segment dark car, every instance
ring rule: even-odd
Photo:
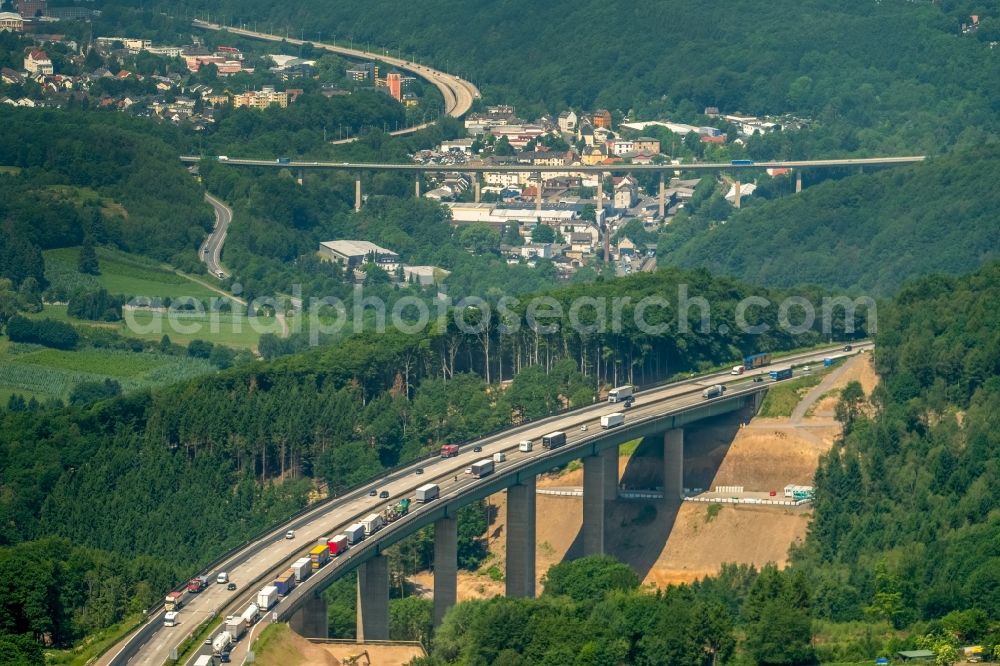
[[[843,347],[843,351],[847,352],[852,351],[852,345],[848,344]]]
[[[383,499],[388,499],[390,495],[388,491],[384,490],[378,496]]]
[[[423,468],[419,468],[419,467],[415,469],[415,474],[420,475],[422,475],[424,472]]]
[[[482,452],[482,450],[483,450],[481,446],[477,446],[475,447],[474,447],[473,451],[479,453],[477,452]]]
[[[227,586],[227,590],[230,591],[234,591],[237,589],[237,585],[233,582],[230,582]]]
[[[373,497],[378,495],[378,491],[375,489],[371,489],[368,495]]]

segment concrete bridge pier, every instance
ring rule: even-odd
[[[304,184],[304,170],[300,168],[297,172],[296,178],[296,182],[299,186]]]
[[[741,183],[739,179],[737,179],[734,184],[735,188],[734,201],[734,207],[738,209],[741,207]]]
[[[455,605],[457,601],[457,519],[453,517],[446,517],[435,522],[434,529],[434,567],[433,622],[435,627],[440,625],[448,609]]]
[[[359,174],[355,182],[355,212],[360,211],[362,204],[362,199],[361,178]]]
[[[530,480],[524,481],[507,489],[507,533],[506,596],[514,598],[533,598],[535,593],[536,509],[536,481],[533,476]]]
[[[664,500],[673,501],[683,498],[683,453],[684,449],[683,438],[683,429],[668,430],[664,435],[663,485],[664,491]]]
[[[328,623],[327,604],[326,600],[320,593],[309,598],[303,607],[290,618],[290,625],[293,631],[306,638],[317,638],[324,639],[328,638]]]
[[[603,554],[604,550],[605,515],[605,498],[606,480],[604,468],[605,464],[605,455],[588,456],[583,459],[583,556]]]
[[[665,219],[666,188],[664,172],[661,171],[659,175],[658,211],[661,220]]]
[[[388,558],[378,555],[357,568],[357,641],[389,640],[389,568]]]
[[[604,485],[604,498],[605,502],[611,502],[618,499],[619,467],[619,446],[616,445],[603,450],[601,453],[603,467]]]
[[[481,203],[481,186],[479,176],[478,174],[472,174],[474,190],[474,203]]]
[[[536,214],[539,218],[541,216],[542,208],[543,178],[543,172],[538,172],[536,204]]]
[[[795,192],[800,193],[802,189],[802,170],[796,170],[795,177]]]
[[[421,195],[421,174],[417,173],[415,177],[415,196],[418,200]]]

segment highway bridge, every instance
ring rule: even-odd
[[[665,501],[677,502],[683,495],[683,428],[700,420],[740,410],[755,411],[770,384],[721,372],[643,390],[619,427],[602,431],[599,417],[620,410],[621,405],[603,403],[566,412],[467,443],[456,458],[433,457],[386,473],[385,477],[311,509],[216,562],[205,574],[214,580],[216,572],[226,571],[240,590],[228,592],[223,585],[213,585],[191,598],[180,613],[180,626],[164,627],[162,607],[152,611],[148,622],[106,654],[98,663],[162,665],[196,627],[242,611],[255,599],[255,593],[322,539],[339,533],[368,514],[379,512],[403,498],[412,498],[417,487],[432,482],[441,486],[441,497],[425,504],[412,503],[409,513],[340,555],[287,595],[259,622],[289,621],[295,629],[307,637],[326,637],[328,615],[321,593],[331,583],[351,571],[358,570],[358,604],[357,631],[359,640],[389,639],[389,573],[385,550],[423,527],[434,525],[434,620],[437,624],[456,601],[457,548],[457,512],[462,506],[499,492],[507,492],[506,559],[506,595],[527,598],[535,594],[535,479],[537,475],[576,459],[583,459],[583,552],[590,555],[604,552],[605,504],[618,498],[618,446],[637,437],[663,436],[664,445],[663,486]],[[871,343],[859,343],[848,353],[837,347],[796,354],[780,359],[765,369],[779,369],[819,362],[823,357],[853,354],[870,349]],[[492,474],[477,480],[464,471],[474,462],[502,451],[508,456]],[[551,450],[540,446],[541,436],[553,431],[566,432],[567,444]],[[724,382],[729,386],[722,398],[704,399],[704,387]],[[243,637],[233,658],[238,664],[253,640]],[[533,439],[533,451],[519,452],[518,441]],[[388,500],[369,494],[375,490],[389,492]],[[287,529],[296,530],[296,539],[283,538]]]
[[[218,24],[195,19],[192,24],[197,28],[212,30],[225,30],[233,34],[269,41],[284,42],[295,45],[310,43],[314,47],[354,58],[366,60],[377,60],[413,74],[427,81],[436,87],[443,97],[445,114],[456,118],[461,117],[470,110],[474,101],[482,96],[474,84],[459,77],[406,59],[391,56],[387,53],[372,52],[333,44],[298,39]],[[430,122],[389,133],[395,136],[416,132],[434,123]]]
[[[472,176],[475,202],[479,203],[481,190],[479,174],[491,172],[500,173],[525,172],[537,174],[540,182],[544,173],[587,173],[606,174],[651,172],[659,174],[658,212],[661,220],[665,215],[667,174],[680,171],[722,172],[770,169],[794,169],[796,177],[796,193],[802,190],[802,173],[803,169],[883,167],[914,164],[926,160],[925,156],[910,156],[753,162],[747,161],[714,163],[666,164],[624,164],[547,166],[522,164],[492,165],[477,163],[467,163],[452,165],[330,162],[291,161],[284,159],[246,159],[223,156],[180,156],[181,162],[196,163],[203,159],[212,159],[228,165],[245,167],[286,168],[296,171],[298,183],[303,184],[305,170],[335,170],[355,172],[355,210],[360,210],[362,205],[362,172],[389,171],[411,172],[415,174],[415,195],[420,196],[421,179],[423,173],[450,172],[465,173]],[[740,180],[738,176],[735,180],[735,207],[740,208]],[[542,212],[542,188],[537,188],[536,211]],[[603,208],[601,187],[596,189],[596,207]]]

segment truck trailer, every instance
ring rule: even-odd
[[[166,611],[178,611],[183,607],[186,595],[186,590],[182,590],[180,591],[172,591],[166,595],[164,605]]]
[[[194,666],[214,666],[214,660],[212,655],[201,655],[194,661]]]
[[[349,545],[347,535],[341,534],[331,538],[326,542],[331,556],[338,556],[348,549]]]
[[[787,368],[780,370],[773,370],[769,372],[769,376],[772,381],[779,381],[793,377],[793,372],[791,368]]]
[[[353,545],[362,541],[365,537],[365,529],[363,523],[355,523],[348,527],[344,534],[347,536],[349,545]]]
[[[239,620],[246,630],[254,625],[259,618],[260,608],[257,604],[251,603],[240,616]]]
[[[225,626],[226,631],[231,635],[233,641],[239,640],[247,630],[247,627],[241,617],[236,617],[226,621]]]
[[[492,473],[495,468],[493,459],[484,459],[471,464],[471,473],[474,478],[482,478]]]
[[[261,610],[266,611],[276,604],[278,600],[278,589],[273,585],[268,585],[261,589],[257,594],[256,606]]]
[[[565,444],[566,440],[565,432],[561,431],[556,431],[543,436],[542,441],[543,448],[548,449],[553,449]]]
[[[518,446],[518,450],[521,452],[531,452],[533,448],[533,440],[520,440]]]
[[[726,390],[725,386],[716,384],[703,390],[702,395],[704,399],[710,399],[722,396]]]
[[[500,463],[506,461],[506,454],[503,452],[497,452],[493,454],[492,458],[495,463]]]
[[[221,662],[225,663],[229,662],[229,654],[233,639],[231,634],[227,631],[222,631],[216,635],[212,642],[213,656],[219,658]]]
[[[623,402],[634,397],[634,387],[630,385],[624,385],[624,386],[613,388],[609,393],[608,398],[608,402],[611,403]]]
[[[749,370],[759,368],[771,364],[771,357],[770,353],[759,353],[757,354],[753,354],[745,357],[744,362],[744,369]]]
[[[429,483],[417,488],[415,498],[418,503],[423,503],[431,501],[438,498],[440,495],[440,488],[437,484]]]
[[[619,426],[624,423],[624,413],[617,412],[601,416],[600,422],[602,428],[607,429]]]
[[[330,554],[328,546],[324,544],[314,546],[310,551],[309,554],[313,570],[323,567],[329,560]]]
[[[287,596],[294,588],[296,584],[296,580],[294,572],[292,569],[288,569],[280,575],[273,581],[273,586],[277,589],[279,596]]]
[[[300,583],[308,579],[312,572],[311,559],[306,557],[297,560],[293,563],[291,568],[296,577],[296,581]]]
[[[382,528],[383,524],[382,517],[378,514],[370,514],[361,521],[364,531],[366,537],[370,536]]]

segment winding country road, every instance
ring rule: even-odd
[[[212,233],[208,236],[199,249],[199,255],[202,262],[206,264],[209,274],[219,279],[224,279],[230,276],[221,266],[221,253],[232,218],[232,211],[222,201],[205,192],[205,199],[213,208],[215,214],[216,222]]]

